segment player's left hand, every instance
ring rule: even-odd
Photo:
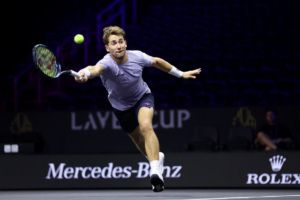
[[[196,76],[200,74],[201,72],[201,68],[197,68],[199,69],[191,70],[183,72],[182,77],[184,79],[196,79]]]

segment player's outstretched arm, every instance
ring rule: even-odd
[[[186,71],[182,71],[178,69],[174,66],[172,65],[168,62],[163,59],[156,57],[154,57],[153,62],[153,66],[154,66],[159,69],[170,74],[179,78],[188,79],[195,79],[201,72],[201,68],[199,68],[192,70]]]
[[[95,64],[97,65],[90,65],[78,71],[78,72],[80,76],[81,77],[75,77],[75,81],[82,83],[83,83],[89,80],[90,79],[97,77],[102,73],[104,68],[103,65],[99,64]]]

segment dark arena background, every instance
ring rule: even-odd
[[[0,199],[70,199],[160,199],[203,200],[226,199],[300,199],[300,31],[298,22],[300,18],[300,2],[296,0],[144,0],[76,0],[56,1],[58,0],[7,2],[7,14],[2,14],[2,45],[0,113]],[[102,29],[109,25],[119,25],[125,30],[129,50],[140,50],[152,56],[161,57],[184,71],[200,67],[202,71],[196,80],[182,80],[154,68],[146,68],[142,75],[155,97],[155,114],[153,124],[166,158],[164,172],[166,188],[163,193],[152,193],[149,178],[149,165],[145,157],[140,154],[127,135],[123,133],[107,99],[107,93],[99,77],[80,85],[69,76],[52,79],[42,75],[34,65],[32,59],[32,49],[35,44],[46,44],[55,52],[64,68],[77,71],[88,65],[93,65],[106,54],[102,39]],[[284,132],[289,141],[275,150],[267,150],[257,142],[258,133],[265,119],[267,109],[271,109],[277,114],[277,121],[285,127]],[[74,44],[73,37],[78,33],[84,34],[85,40],[83,44]]]

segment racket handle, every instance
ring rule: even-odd
[[[78,78],[80,77],[79,73],[75,72],[74,70],[70,70],[71,75],[75,77],[79,77]]]

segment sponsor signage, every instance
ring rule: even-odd
[[[286,157],[279,154],[277,155],[272,156],[265,162],[269,161],[271,170],[261,173],[248,173],[247,176],[247,180],[246,184],[251,185],[299,185],[300,187],[300,167],[297,171],[291,172],[293,171],[288,171],[288,173],[283,173],[281,172],[282,168],[286,161],[288,162],[287,158]]]
[[[58,163],[60,164],[50,163],[48,165],[48,170],[46,178],[47,180],[56,179],[125,179],[134,178],[141,179],[148,178],[149,176],[150,167],[148,162],[137,162],[137,166],[129,165],[122,166],[116,165],[112,162],[108,162],[105,166],[84,166],[86,167],[78,166],[69,166],[65,163]],[[181,178],[181,172],[182,166],[164,166],[164,178]]]
[[[78,189],[107,188],[151,188],[149,181],[149,164],[141,154],[114,154],[92,155],[7,155],[0,156],[0,189]],[[166,160],[163,174],[165,178],[166,188],[257,188],[300,188],[300,152],[279,152],[275,153],[269,152],[221,152],[217,153],[166,153]]]
[[[87,154],[91,153],[95,154],[112,153],[127,153],[138,152],[126,134],[121,130],[119,122],[111,110],[101,110],[75,111],[31,112],[9,113],[0,113],[0,144],[7,145],[5,149],[0,150],[0,154],[3,153],[15,154],[16,152],[23,153],[31,153],[36,150],[28,145],[19,143],[33,143],[38,147],[39,151],[48,154]],[[178,152],[185,151],[188,144],[192,138],[197,138],[199,132],[198,127],[217,127],[219,134],[218,140],[223,146],[227,141],[229,130],[232,126],[246,126],[254,129],[262,122],[264,115],[264,109],[243,107],[240,108],[232,107],[226,108],[205,108],[183,109],[168,109],[156,110],[153,121],[153,125],[160,140],[161,146],[165,151]],[[280,114],[283,123],[290,127],[293,133],[299,133],[299,115],[300,109],[292,107],[290,108],[279,108]],[[300,142],[299,134],[295,134],[295,143]],[[170,136],[174,142],[169,142]],[[19,145],[18,146],[11,146],[15,144]]]
[[[71,131],[95,131],[103,129],[122,130],[116,117],[112,111],[97,111],[95,112],[84,112],[86,113],[72,112],[70,114],[70,127]],[[153,126],[156,130],[157,128],[164,129],[169,129],[173,128],[182,129],[185,123],[189,123],[190,117],[191,119],[191,114],[189,110],[183,109],[178,109],[176,110],[165,110],[155,111],[154,116],[155,120]]]

